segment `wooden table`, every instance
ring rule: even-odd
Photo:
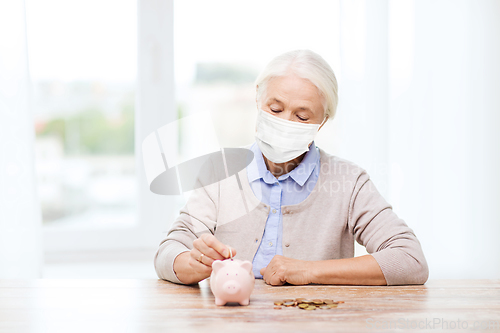
[[[269,286],[258,278],[248,306],[216,306],[207,279],[194,286],[179,285],[159,280],[0,280],[0,332],[178,332],[264,332],[300,331],[337,332],[387,331],[384,327],[405,328],[409,331],[421,331],[416,326],[436,332],[475,330],[491,332],[500,331],[500,280],[440,280],[430,281],[424,286],[373,287],[312,285],[300,286]],[[345,301],[336,309],[307,311],[296,308],[274,309],[273,300],[298,297],[315,298],[328,298]]]

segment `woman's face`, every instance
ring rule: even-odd
[[[262,99],[261,106],[262,110],[276,116],[286,120],[304,123],[321,124],[325,116],[322,102],[323,98],[320,94],[316,86],[312,84],[309,80],[301,78],[291,73],[291,75],[283,77],[272,78],[268,83],[266,92]]]

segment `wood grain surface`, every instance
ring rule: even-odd
[[[222,332],[378,332],[384,332],[397,329],[404,331],[460,332],[470,331],[500,332],[500,280],[432,280],[423,286],[402,286],[380,287],[316,285],[296,286],[270,286],[258,278],[248,306],[230,305],[216,307],[208,279],[191,286],[179,285],[160,280],[0,280],[0,332]],[[292,307],[274,308],[273,301],[296,297],[315,298],[326,298],[345,301],[335,309],[307,311]]]

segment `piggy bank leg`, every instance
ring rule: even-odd
[[[249,303],[249,299],[246,299],[244,300],[238,303],[241,305],[248,305]]]
[[[215,300],[215,304],[218,305],[224,305],[227,303],[221,299],[220,299],[216,297]]]

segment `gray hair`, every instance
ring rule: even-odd
[[[317,87],[323,99],[323,105],[325,114],[329,119],[333,119],[336,112],[338,101],[338,87],[335,75],[329,64],[319,55],[309,50],[295,50],[287,52],[276,57],[269,63],[259,75],[255,82],[257,93],[257,102],[260,106],[261,99],[267,87],[269,80],[276,77],[283,77],[293,73],[299,77],[308,80]]]

